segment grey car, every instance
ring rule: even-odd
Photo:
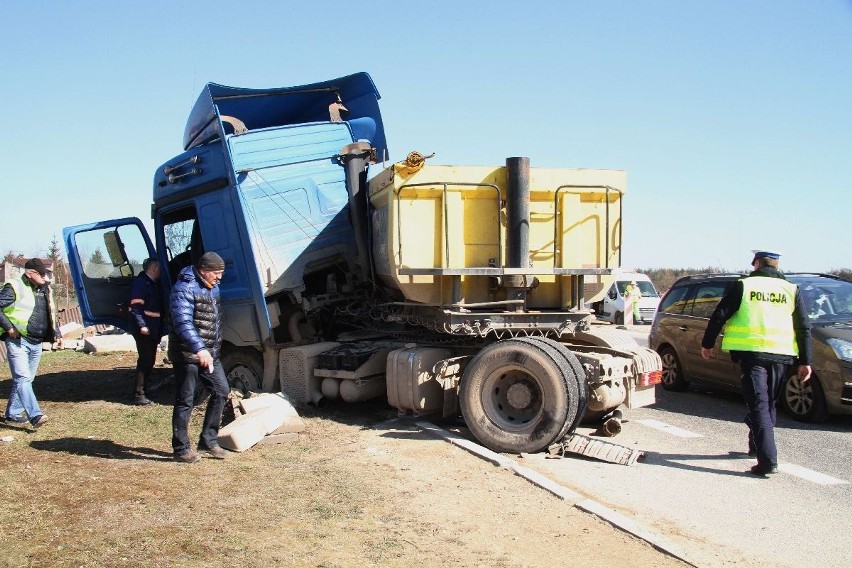
[[[796,420],[811,422],[823,421],[831,414],[852,414],[852,282],[831,275],[808,273],[786,273],[786,278],[798,285],[805,302],[812,327],[813,347],[813,379],[803,385],[792,372],[785,383],[780,399],[781,406]],[[741,387],[739,366],[731,361],[729,354],[721,351],[721,334],[717,341],[712,358],[708,361],[701,358],[701,343],[709,317],[729,286],[744,274],[705,274],[680,278],[663,296],[649,335],[649,346],[660,354],[663,364],[663,387],[672,391],[683,390],[694,380],[739,392]]]

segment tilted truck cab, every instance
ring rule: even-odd
[[[184,136],[184,152],[159,167],[155,173],[152,212],[155,235],[152,243],[136,218],[67,228],[63,235],[86,322],[125,325],[128,285],[147,255],[161,259],[165,292],[181,268],[194,263],[205,251],[216,251],[227,262],[221,289],[224,312],[223,364],[233,385],[243,389],[281,390],[297,402],[356,401],[383,395],[402,412],[462,414],[476,438],[497,451],[538,451],[572,432],[582,418],[600,418],[621,405],[638,406],[653,402],[653,389],[660,376],[660,358],[619,331],[592,329],[590,312],[582,310],[584,276],[607,274],[619,261],[623,171],[530,168],[527,158],[510,158],[500,167],[434,166],[415,153],[369,177],[367,171],[388,156],[376,89],[367,73],[304,86],[273,89],[244,89],[207,84],[191,113]]]

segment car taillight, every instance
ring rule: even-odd
[[[657,370],[644,373],[640,373],[638,382],[638,386],[650,386],[658,384],[662,382],[662,370]]]

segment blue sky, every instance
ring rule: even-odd
[[[391,160],[402,160],[410,150],[436,154],[435,164],[503,165],[507,156],[530,156],[532,166],[625,169],[629,180],[625,202],[623,266],[747,269],[752,247],[777,249],[785,269],[821,271],[852,267],[852,2],[848,0],[661,1],[399,2],[340,3],[180,1],[0,1],[0,69],[4,132],[0,164],[8,188],[3,193],[1,250],[42,255],[64,226],[129,215],[149,220],[153,170],[180,151],[185,120],[202,86],[209,81],[243,88],[299,85],[367,70],[379,88]]]

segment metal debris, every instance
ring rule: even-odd
[[[612,463],[624,465],[630,465],[644,458],[644,452],[640,450],[579,434],[573,434],[572,436],[548,447],[548,453],[552,456],[564,456],[568,453],[577,454]]]

